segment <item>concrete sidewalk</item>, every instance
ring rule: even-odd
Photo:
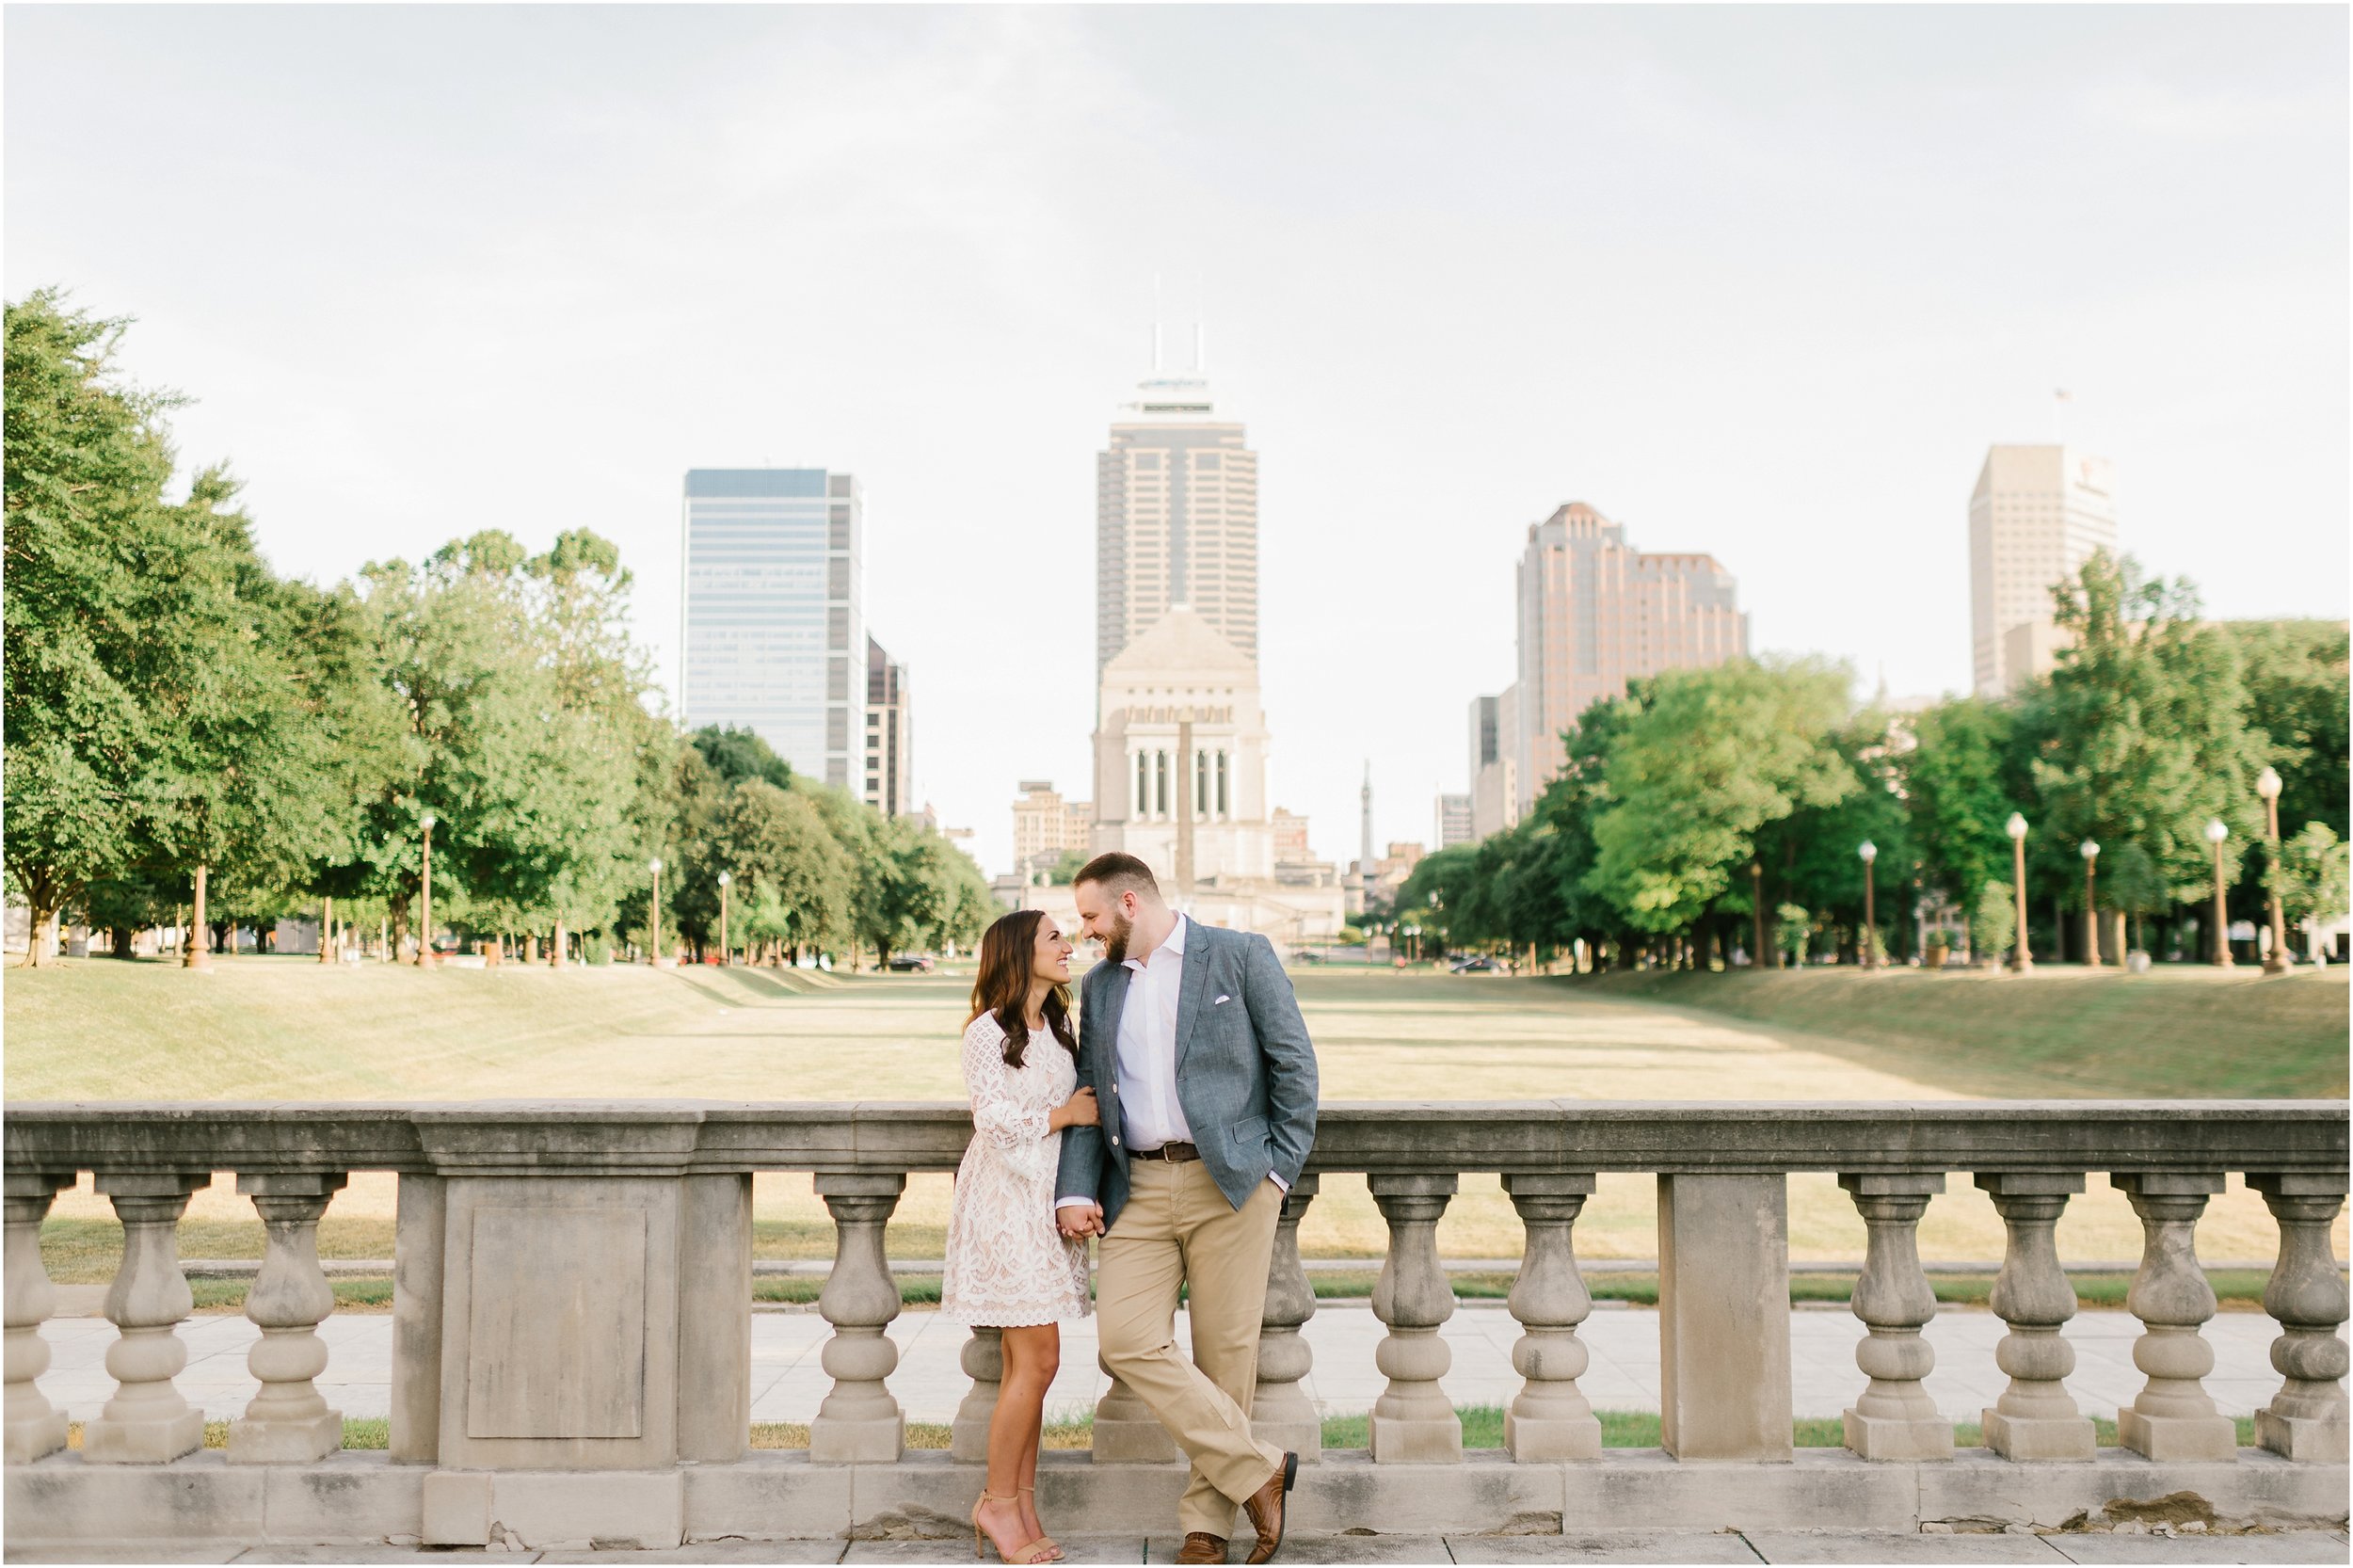
[[[1299,1536],[1287,1541],[1276,1561],[1284,1564],[1753,1563],[2014,1564],[2345,1564],[2349,1548],[2345,1532],[2307,1531],[2218,1536],[2089,1533],[1967,1535],[1728,1530],[1720,1532],[1631,1531],[1545,1536]],[[160,1556],[153,1545],[83,1546],[60,1553],[8,1551],[8,1562],[372,1563],[428,1560],[528,1563],[945,1564],[969,1561],[968,1544],[960,1540],[913,1542],[725,1541],[664,1551],[498,1551],[387,1547],[238,1548],[232,1544]],[[1070,1563],[1162,1564],[1175,1560],[1176,1539],[1069,1535],[1064,1541]]]
[[[752,1321],[753,1421],[807,1422],[830,1386],[818,1359],[830,1327],[814,1311],[758,1312]],[[1597,1309],[1579,1330],[1593,1361],[1579,1386],[1596,1408],[1649,1412],[1659,1409],[1658,1319],[1655,1309]],[[1373,1353],[1385,1330],[1362,1302],[1324,1302],[1303,1332],[1315,1352],[1315,1368],[1304,1387],[1327,1416],[1369,1410],[1384,1386]],[[1993,1357],[2006,1326],[1989,1312],[1954,1310],[1934,1319],[1925,1333],[1938,1355],[1926,1388],[1951,1419],[1975,1421],[2007,1384]],[[908,1311],[890,1326],[903,1359],[889,1384],[912,1420],[947,1423],[969,1386],[958,1360],[968,1331],[930,1311]],[[1793,1408],[1800,1416],[1837,1416],[1865,1386],[1852,1353],[1864,1325],[1845,1309],[1792,1313]],[[1499,1303],[1464,1303],[1441,1331],[1455,1358],[1444,1385],[1458,1404],[1505,1404],[1521,1387],[1509,1357],[1521,1328]],[[390,1315],[341,1314],[320,1325],[330,1360],[317,1385],[347,1417],[380,1417],[388,1412],[392,1335]],[[260,1332],[241,1315],[199,1315],[181,1326],[189,1359],[178,1387],[215,1420],[239,1415],[259,1386],[246,1370],[246,1353]],[[2141,1324],[2127,1312],[2086,1311],[2063,1331],[2078,1354],[2070,1386],[2086,1412],[2107,1416],[2137,1396],[2145,1381],[2131,1360]],[[2279,1325],[2260,1313],[2222,1313],[2204,1326],[2217,1364],[2204,1384],[2225,1413],[2243,1416],[2267,1402],[2280,1384],[2268,1356]],[[85,1419],[114,1391],[103,1359],[117,1332],[102,1318],[52,1319],[41,1328],[55,1357],[40,1386],[53,1404]],[[1094,1319],[1064,1325],[1062,1368],[1049,1396],[1049,1416],[1070,1416],[1090,1411],[1106,1383],[1096,1367]]]

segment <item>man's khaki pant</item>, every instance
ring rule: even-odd
[[[1173,1162],[1139,1158],[1129,1161],[1129,1198],[1098,1245],[1096,1296],[1099,1345],[1107,1366],[1151,1409],[1192,1462],[1192,1479],[1179,1505],[1179,1530],[1230,1537],[1236,1505],[1259,1490],[1282,1465],[1283,1451],[1253,1437],[1247,1414],[1253,1400],[1268,1275],[1283,1195],[1273,1180],[1264,1181],[1240,1210],[1233,1208],[1200,1161]],[[1176,1344],[1174,1329],[1180,1287],[1187,1288],[1193,1360],[1189,1362]]]

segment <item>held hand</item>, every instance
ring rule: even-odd
[[[1049,1116],[1049,1126],[1055,1129],[1072,1126],[1099,1126],[1099,1111],[1094,1089],[1081,1086]]]
[[[1102,1213],[1099,1204],[1088,1203],[1064,1206],[1056,1209],[1057,1227],[1062,1235],[1073,1240],[1103,1233]]]

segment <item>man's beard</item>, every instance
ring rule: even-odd
[[[1112,965],[1125,962],[1133,928],[1132,919],[1122,914],[1112,917],[1110,932],[1104,938],[1105,960]]]

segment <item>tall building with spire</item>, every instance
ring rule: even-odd
[[[1176,606],[1188,606],[1255,666],[1258,650],[1257,550],[1257,455],[1246,446],[1242,424],[1220,417],[1196,349],[1196,366],[1188,374],[1166,373],[1160,367],[1156,326],[1154,370],[1113,421],[1107,448],[1097,455],[1097,672]]]
[[[1344,924],[1344,900],[1336,867],[1279,856],[1267,771],[1271,742],[1260,699],[1257,625],[1257,462],[1240,422],[1220,416],[1201,362],[1197,328],[1193,370],[1180,376],[1161,368],[1156,325],[1153,373],[1115,415],[1107,448],[1098,454],[1097,716],[1095,738],[1093,850],[1136,854],[1169,882],[1173,901],[1203,922],[1257,930],[1288,941],[1328,939]]]

